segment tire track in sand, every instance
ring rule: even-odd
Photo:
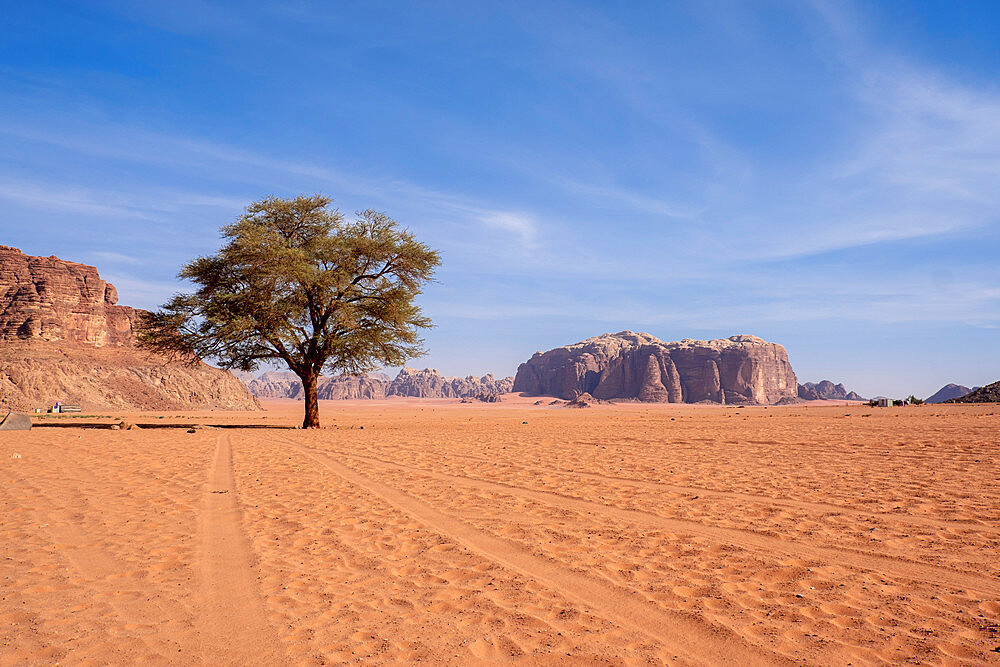
[[[749,665],[792,664],[787,658],[747,643],[729,629],[708,623],[692,615],[668,611],[642,600],[636,591],[602,578],[597,578],[565,569],[554,562],[537,556],[524,547],[475,528],[394,487],[378,481],[321,453],[289,440],[283,440],[291,447],[353,484],[380,498],[387,503],[469,550],[508,569],[540,582],[568,598],[585,605],[596,614],[621,626],[649,636],[677,655],[698,664],[719,665]]]
[[[542,491],[509,484],[459,475],[448,474],[340,450],[331,450],[327,452],[404,471],[421,474],[438,480],[483,490],[490,490],[578,512],[596,514],[636,525],[699,536],[718,542],[772,554],[782,554],[802,558],[822,561],[928,583],[952,589],[964,589],[995,597],[1000,597],[1000,580],[960,570],[852,549],[816,546],[746,530],[708,525],[690,520],[671,518],[639,510],[621,508],[551,491]]]
[[[673,484],[669,482],[639,479],[633,477],[610,475],[600,473],[545,466],[536,464],[499,461],[469,454],[448,453],[448,458],[460,458],[487,464],[500,464],[516,470],[532,471],[547,474],[558,474],[603,482],[615,483],[634,488],[660,490],[688,494],[696,494],[705,498],[716,498],[776,507],[797,511],[812,511],[829,514],[843,514],[876,519],[887,519],[908,524],[946,530],[969,529],[987,533],[1000,534],[1000,527],[981,521],[958,519],[947,519],[897,512],[867,510],[831,503],[716,489],[705,487]],[[409,453],[419,452],[426,454],[428,450],[417,450],[402,448]]]
[[[202,638],[201,660],[207,664],[222,665],[282,665],[287,659],[276,633],[268,623],[249,544],[242,528],[241,513],[236,495],[232,463],[232,447],[229,433],[219,437],[214,457],[210,465],[200,520],[200,547],[197,554],[196,568],[200,575],[200,583],[197,625]]]

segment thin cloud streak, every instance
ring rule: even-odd
[[[18,181],[5,179],[0,185],[0,199],[23,206],[43,210],[97,216],[146,220],[153,221],[162,219],[120,197],[107,199],[108,192],[100,192],[82,187],[44,182]]]
[[[89,128],[88,136],[104,136],[106,140],[90,141],[10,125],[0,128],[0,132],[26,140],[46,143],[84,154],[161,167],[181,168],[209,172],[226,167],[222,172],[244,183],[267,184],[276,172],[307,179],[352,195],[356,198],[366,197],[403,203],[411,207],[416,203],[477,222],[484,227],[506,231],[514,237],[523,251],[531,251],[536,247],[541,225],[537,217],[529,213],[500,209],[467,197],[437,190],[394,178],[361,178],[317,164],[273,157],[217,143],[153,133],[137,132],[122,128]],[[165,199],[147,197],[141,205],[100,206],[94,202],[131,199],[116,190],[97,190],[77,187],[67,191],[67,196],[46,197],[44,193],[53,183],[21,183],[16,186],[0,187],[0,197],[15,198],[23,205],[52,208],[57,207],[82,213],[101,214],[154,220],[158,218],[142,211],[143,206],[159,211],[171,211],[162,201],[195,206],[212,206],[240,210],[248,203],[234,196],[215,196],[196,193],[168,193]],[[233,173],[233,167],[242,170],[239,174]]]
[[[132,265],[143,265],[143,260],[137,257],[130,256],[115,252],[109,251],[94,251],[89,254],[99,260],[110,263]]]

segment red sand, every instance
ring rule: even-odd
[[[71,663],[323,664],[349,661],[463,663],[510,660],[531,663],[824,664],[873,663],[970,664],[1000,662],[1000,464],[997,457],[1000,407],[993,405],[874,409],[858,405],[763,408],[627,405],[574,410],[531,405],[536,399],[512,398],[502,405],[460,405],[453,401],[325,402],[322,431],[267,429],[154,429],[119,431],[59,427],[0,433],[0,665]],[[277,402],[261,414],[124,415],[131,422],[292,425],[301,420],[301,403]]]

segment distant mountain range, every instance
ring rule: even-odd
[[[852,400],[861,401],[866,400],[854,391],[848,391],[843,384],[835,384],[828,380],[823,380],[817,383],[806,382],[808,383],[798,385],[798,398],[805,400]]]
[[[381,399],[391,396],[429,398],[478,398],[482,400],[512,391],[513,378],[496,378],[491,374],[478,378],[474,376],[462,377],[441,376],[437,369],[422,369],[403,368],[393,380],[383,373],[372,373],[364,375],[342,375],[319,378],[318,398],[322,400],[366,399]],[[252,394],[260,398],[286,398],[299,399],[303,398],[301,381],[294,373],[287,371],[270,371],[255,377],[247,373],[236,374],[246,385]]]
[[[941,403],[967,395],[979,387],[975,387],[971,388],[953,383],[950,383],[944,386],[931,396],[926,399],[924,402],[934,404]]]
[[[963,396],[951,399],[946,402],[959,403],[971,403],[1000,402],[1000,380],[980,388],[975,388],[970,392]]]

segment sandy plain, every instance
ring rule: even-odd
[[[138,424],[246,425],[256,428],[151,428],[113,431],[78,426],[121,418],[64,417],[57,423],[77,425],[0,434],[0,664],[328,664],[341,662],[460,664],[513,661],[528,664],[1000,664],[1000,405],[874,409],[856,405],[749,408],[625,404],[572,411],[513,396],[499,405],[464,405],[449,401],[327,402],[322,406],[323,431],[288,430],[301,418],[301,403],[273,402],[264,413],[131,414],[123,417]]]

